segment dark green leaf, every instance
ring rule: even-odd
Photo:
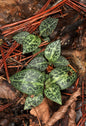
[[[29,97],[29,95],[26,99],[25,103],[24,110],[31,109],[33,107],[35,107],[39,105],[43,100],[43,93],[40,94],[36,95],[38,96]]]
[[[41,39],[37,36],[30,34],[25,38],[23,45],[23,54],[26,53],[32,52],[36,49],[37,49],[41,42]]]
[[[71,86],[75,81],[77,77],[77,75],[74,71],[74,70],[69,67],[65,66],[58,66],[60,67],[54,69],[54,71],[53,69],[49,75],[50,81],[51,83],[55,83],[60,86],[61,90],[65,89]]]
[[[53,61],[53,65],[56,67],[57,67],[61,65],[62,66],[66,66],[70,63],[69,62],[65,57],[61,56],[54,62]]]
[[[47,63],[46,59],[42,56],[41,57],[39,56],[40,57],[36,57],[28,64],[27,68],[31,68],[36,69],[42,71],[44,71],[47,67],[48,66]]]
[[[47,86],[46,84],[46,90],[45,88],[44,92],[46,96],[46,97],[55,102],[59,104],[62,104],[61,95],[60,89],[59,86],[54,83],[55,84],[51,84]]]
[[[47,37],[42,40],[49,42],[50,42],[50,38],[48,37]]]
[[[42,50],[39,48],[37,48],[34,52],[33,50],[33,55]],[[44,55],[44,51],[40,53],[36,56],[43,56]]]
[[[55,29],[57,25],[58,21],[58,19],[53,18],[49,17],[44,20],[42,22],[39,27],[40,32],[40,36],[46,37],[50,35]]]
[[[32,69],[26,69],[24,70],[23,70],[17,73],[10,77],[11,83],[14,87],[20,91],[29,95],[33,95],[32,94],[36,95],[40,93],[41,92],[43,92],[45,77],[45,75],[40,72],[40,71]]]
[[[23,42],[25,39],[29,34],[29,32],[24,31],[22,32],[21,32],[17,34],[14,36],[13,37],[14,40],[20,44],[23,44]]]
[[[45,53],[45,56],[50,63],[52,63],[56,61],[57,61],[58,57],[59,58],[61,51],[61,49],[60,40],[56,40],[58,41],[53,42],[47,46],[44,53]]]

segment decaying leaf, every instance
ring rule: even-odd
[[[33,121],[32,119],[29,119],[29,126],[38,126],[40,125],[35,122],[37,121]]]
[[[83,35],[81,43],[82,47],[86,48],[86,30],[84,34],[85,35]]]
[[[14,86],[10,85],[7,81],[0,81],[0,98],[4,98],[13,100],[14,99],[16,98],[16,92],[13,87]]]
[[[70,105],[70,109],[68,114],[69,116],[68,126],[76,126],[76,120],[75,122],[76,118],[76,114],[75,110],[76,106],[76,102],[75,101]]]
[[[84,75],[86,72],[86,58],[85,60],[86,56],[85,58],[86,54],[86,49],[85,49],[81,51],[79,51],[75,50],[73,53],[73,59],[74,57],[73,62],[78,66],[79,70],[79,74],[81,75]]]
[[[85,73],[86,71],[86,57],[85,59],[86,55],[86,50],[84,47],[84,49],[80,51],[76,50],[70,50],[72,51],[68,50],[64,50],[62,51],[62,55],[71,56],[72,60],[73,63],[76,64],[77,68],[78,66],[79,73],[82,77]]]
[[[35,106],[35,110],[34,107],[30,112],[32,115],[40,117],[38,118],[40,119],[44,122],[42,123],[46,123],[48,120],[50,116],[50,114],[49,109],[50,109],[46,99],[44,99],[40,105],[36,107]]]
[[[56,111],[58,112],[55,112],[45,125],[46,126],[53,126],[54,123],[64,117],[64,116],[67,111],[69,106],[75,101],[76,101],[78,96],[80,96],[81,92],[80,94],[80,89],[81,88],[77,89],[78,90],[74,92],[69,99],[69,100],[66,101],[65,105],[61,106],[59,110]]]
[[[48,36],[53,32],[57,25],[58,21],[59,20],[54,18],[48,17],[50,18],[45,18],[47,19],[43,20],[39,27],[40,32],[40,36],[47,37]]]

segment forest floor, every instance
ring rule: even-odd
[[[71,0],[64,0],[59,2],[59,3],[55,0],[32,0],[34,1],[28,0],[11,0],[9,3],[9,0],[0,1],[0,7],[2,8],[0,11],[0,52],[0,107],[0,126],[86,126],[86,5],[85,1]],[[10,76],[24,69],[28,62],[30,62],[34,57],[40,53],[40,51],[34,55],[32,54],[22,54],[22,46],[13,40],[13,36],[17,33],[23,31],[27,31],[34,34],[39,36],[39,30],[38,28],[40,24],[46,17],[58,18],[59,20],[58,24],[53,33],[49,36],[51,42],[61,38],[61,47],[62,51],[61,54],[70,62],[71,66],[77,73],[77,80],[72,86],[61,92],[62,96],[62,105],[58,105],[58,104],[46,98],[44,98],[43,102],[38,106],[29,110],[24,110],[24,106],[25,100],[27,95],[20,92],[13,87],[10,82]],[[40,47],[42,49],[48,45],[48,42],[43,42]],[[19,20],[21,22],[18,24]],[[52,7],[57,6],[54,8]],[[48,9],[53,8],[50,10]]]

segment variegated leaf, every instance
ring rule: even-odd
[[[26,99],[24,107],[24,110],[30,109],[39,105],[43,100],[43,91],[42,93],[35,96],[33,94],[33,97],[28,96]]]
[[[62,66],[66,66],[70,63],[69,62],[65,57],[61,56],[54,62],[53,63],[54,67],[59,67],[60,65]]]
[[[61,91],[62,90],[67,88],[71,86],[75,81],[77,77],[77,75],[73,69],[69,67],[65,66],[58,66],[60,67],[56,68],[50,72],[49,76],[50,80],[51,83],[55,83],[60,86]]]
[[[29,32],[23,31],[13,36],[13,39],[20,44],[23,44],[23,42],[25,39],[29,34]]]
[[[60,56],[61,50],[60,40],[56,40],[58,41],[55,41],[49,44],[46,48],[44,54],[45,52],[45,56],[49,62],[49,63],[53,63],[53,62],[57,61]]]
[[[46,85],[46,89],[45,87],[44,93],[46,96],[46,97],[55,102],[61,105],[62,104],[61,95],[60,89],[59,86],[54,83],[52,84]]]
[[[27,68],[31,68],[36,69],[42,71],[44,71],[47,67],[48,66],[47,63],[46,59],[42,56],[38,56],[40,57],[35,57],[27,66]]]
[[[39,48],[37,48],[34,52],[33,50],[33,55],[39,52],[40,51],[42,50]],[[43,56],[44,55],[44,51],[40,53],[36,56]]]
[[[42,22],[39,27],[40,32],[40,36],[46,37],[50,35],[55,29],[57,25],[58,21],[58,19],[53,18],[49,17],[44,20]]]
[[[41,42],[41,39],[37,36],[30,34],[25,38],[25,39],[23,43],[23,55],[24,53],[28,53],[32,52],[37,49]]]
[[[50,42],[50,38],[48,37],[47,37],[42,40],[49,42]]]
[[[43,92],[45,78],[46,78],[44,73],[43,75],[40,71],[32,69],[26,69],[24,70],[23,70],[17,73],[10,77],[11,83],[15,88],[24,93],[30,95],[34,94],[35,95],[39,94],[39,93]]]

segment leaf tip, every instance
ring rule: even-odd
[[[28,108],[25,104],[24,109],[25,110],[31,109],[28,105]]]
[[[61,100],[57,102],[59,103],[58,104],[62,105],[62,100]]]

